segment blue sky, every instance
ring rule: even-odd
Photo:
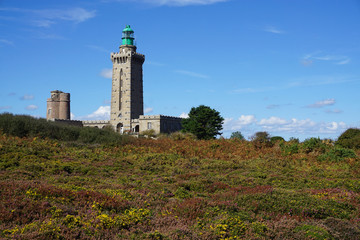
[[[145,0],[31,0],[0,0],[0,111],[46,117],[46,101],[53,89],[71,93],[71,111],[74,119],[108,119],[111,93],[111,52],[117,52],[121,42],[121,32],[127,23],[134,29],[138,51],[146,56],[144,67],[144,101],[146,114],[160,114],[174,116],[185,116],[192,107],[203,104],[218,110],[225,119],[223,132],[226,138],[234,131],[240,131],[248,138],[258,131],[267,131],[273,136],[294,137],[305,139],[309,137],[336,138],[347,128],[360,126],[360,11],[360,0]]]

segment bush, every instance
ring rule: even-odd
[[[104,130],[95,128],[70,126],[63,123],[52,122],[45,119],[37,119],[30,116],[22,115],[14,115],[9,113],[0,114],[0,131],[8,135],[20,137],[35,137],[46,138],[64,141],[74,141],[84,143],[113,144],[121,144],[129,142],[131,138],[120,135],[108,129]]]
[[[340,136],[336,142],[336,145],[338,145],[345,148],[360,149],[360,129],[352,128],[350,128],[340,135]]]
[[[284,138],[280,136],[275,136],[270,138],[270,142],[273,144],[278,143],[285,142]]]
[[[197,139],[195,135],[191,133],[185,132],[186,133],[182,132],[178,132],[180,131],[172,133],[171,133],[169,137],[173,140],[187,140],[185,139],[191,140],[195,140]]]
[[[265,132],[256,132],[251,138],[252,142],[253,142],[255,147],[258,148],[267,147],[271,147],[273,145],[270,140],[270,136],[269,133]]]
[[[243,135],[242,135],[240,131],[235,131],[237,132],[233,132],[231,135],[230,139],[244,140],[245,139]]]
[[[142,131],[140,135],[143,136],[147,137],[148,138],[152,138],[156,137],[155,131],[154,129],[150,129],[148,130]]]
[[[331,149],[331,150],[321,155],[318,159],[321,160],[326,160],[336,162],[342,161],[346,158],[357,158],[357,156],[355,152],[351,149],[350,149],[339,147],[338,146]]]
[[[306,139],[302,144],[302,147],[305,153],[315,152],[316,153],[324,153],[327,147],[320,139],[321,138],[308,138],[310,139]]]
[[[299,143],[295,142],[281,142],[280,145],[282,152],[285,155],[290,155],[295,154],[299,152]]]

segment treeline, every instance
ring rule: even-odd
[[[0,131],[4,134],[20,137],[36,137],[53,139],[63,141],[69,141],[82,143],[101,144],[123,144],[128,142],[132,139],[130,137],[117,134],[109,127],[104,129],[100,129],[87,127],[80,127],[67,125],[63,123],[47,121],[46,119],[39,119],[25,115],[15,115],[8,113],[0,114]]]

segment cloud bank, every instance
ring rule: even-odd
[[[110,118],[110,106],[100,106],[99,108],[89,115],[76,117],[76,116],[72,114],[71,118],[77,120],[109,120]]]
[[[223,127],[225,132],[243,131],[244,132],[253,134],[258,131],[266,131],[272,134],[291,134],[295,135],[302,134],[306,134],[315,136],[323,134],[338,134],[346,130],[349,126],[343,122],[337,122],[333,121],[329,122],[316,122],[310,119],[298,119],[294,118],[290,119],[284,119],[279,117],[273,116],[257,120],[254,115],[243,115],[237,119],[230,118],[226,118]]]

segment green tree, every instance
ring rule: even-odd
[[[269,134],[270,133],[263,131],[265,132],[256,132],[251,138],[252,142],[253,142],[255,147],[258,148],[266,147],[270,147],[274,144],[271,143],[271,138]]]
[[[347,148],[360,149],[360,129],[354,128],[349,128],[351,129],[347,129],[344,133],[341,134],[336,142],[336,145]]]
[[[235,131],[237,132],[233,132],[230,137],[230,139],[234,139],[243,140],[245,139],[243,135],[242,135],[240,131]]]
[[[278,143],[285,142],[285,139],[283,137],[279,136],[274,136],[270,138],[271,143],[273,143],[274,144],[280,142]]]
[[[200,106],[191,108],[188,118],[182,120],[182,126],[184,132],[189,132],[195,135],[199,139],[214,139],[216,136],[221,134],[222,126],[224,119],[219,112],[207,106],[201,105]]]

